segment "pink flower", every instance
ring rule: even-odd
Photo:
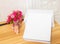
[[[10,23],[11,19],[12,20],[10,15],[9,17],[8,15],[7,23]]]
[[[20,20],[21,22],[22,18],[22,12],[18,10],[16,11],[14,11],[8,16],[7,23],[11,22],[11,20],[15,21]]]

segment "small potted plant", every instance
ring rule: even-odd
[[[23,18],[22,11],[16,10],[18,11],[13,11],[8,17],[7,21],[7,25],[9,23],[13,23],[13,26],[12,26],[15,33],[18,34],[20,31],[21,24],[20,26],[21,22],[22,24]]]

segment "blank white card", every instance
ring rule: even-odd
[[[29,10],[26,12],[25,19],[25,29],[23,37],[26,41],[27,40],[38,42],[41,42],[50,43],[51,37],[51,28],[52,24],[53,12],[52,10]]]

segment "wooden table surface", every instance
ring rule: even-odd
[[[0,44],[46,44],[44,43],[35,42],[27,41],[23,40],[23,35],[25,26],[23,22],[22,25],[20,29],[20,33],[18,35],[14,33],[16,32],[13,32],[12,28],[12,24],[4,25],[5,26],[0,26]],[[51,44],[60,44],[60,25],[58,25],[55,21],[55,26],[52,30],[52,31]]]

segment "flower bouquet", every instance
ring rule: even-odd
[[[20,25],[23,20],[23,18],[22,11],[16,10],[18,11],[14,11],[8,16],[7,23],[13,23],[13,27],[12,25],[14,32],[16,32],[16,34],[18,34],[20,29],[20,26],[22,25]]]

